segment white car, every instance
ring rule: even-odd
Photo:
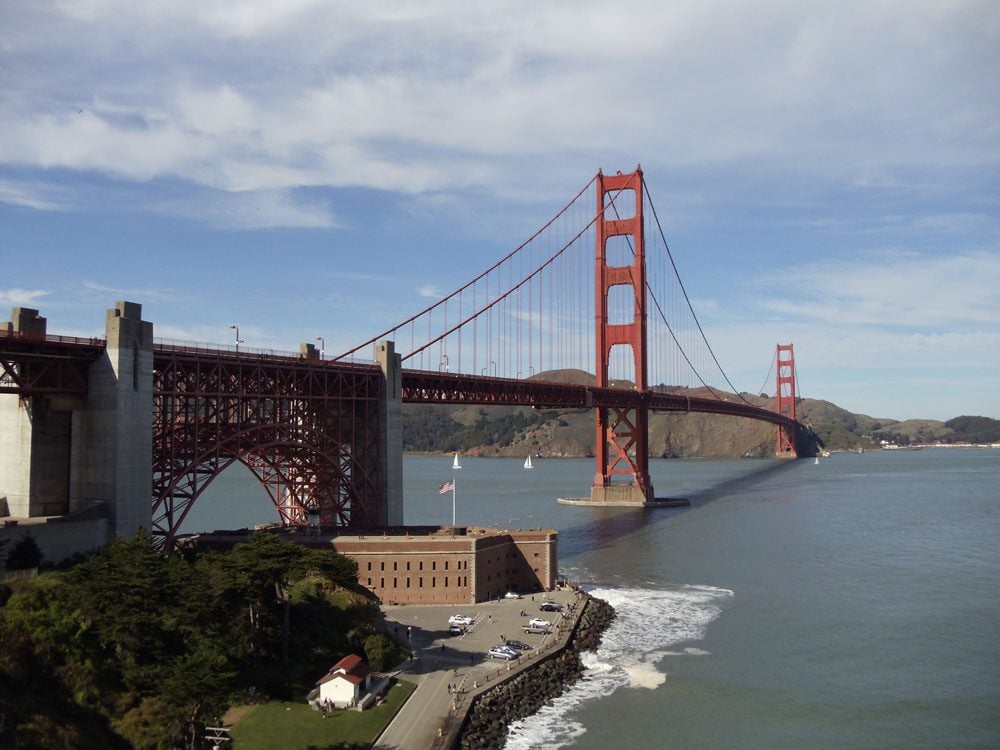
[[[488,654],[491,658],[497,658],[507,660],[512,660],[517,659],[519,655],[514,650],[501,646],[495,646],[489,649]]]
[[[528,626],[534,628],[541,628],[552,629],[552,623],[547,620],[538,618],[533,618],[529,621]]]
[[[474,618],[464,615],[458,614],[450,616],[448,623],[450,625],[469,626],[473,624]]]
[[[521,595],[515,592],[509,591],[504,596],[505,599],[522,599]]]

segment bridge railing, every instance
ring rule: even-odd
[[[3,338],[25,342],[35,342],[58,343],[92,346],[104,346],[107,340],[102,337],[79,337],[60,335],[33,333],[8,330],[4,328],[0,328],[0,338]]]
[[[300,360],[307,359],[305,355],[300,352],[284,350],[258,348],[242,346],[209,343],[156,337],[154,341],[154,348],[163,351],[182,353],[205,354],[224,354],[239,357],[245,356],[253,359],[270,358]],[[338,364],[374,365],[375,361],[370,359],[350,358],[337,360]],[[317,354],[308,358],[312,360],[333,363],[334,359],[330,356],[321,357]]]

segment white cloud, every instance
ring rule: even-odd
[[[25,307],[32,307],[38,303],[40,299],[50,294],[47,290],[31,290],[16,288],[9,289],[0,289],[0,304],[7,305]]]
[[[300,2],[177,2],[155,5],[94,0],[7,12],[7,56],[44,55],[64,63],[32,67],[30,75],[0,74],[7,95],[0,99],[3,135],[0,162],[103,172],[130,180],[177,177],[222,190],[277,189],[309,185],[366,186],[411,192],[490,181],[495,190],[513,187],[532,161],[575,174],[601,157],[648,154],[659,166],[751,160],[775,169],[840,174],[849,181],[892,185],[909,164],[983,165],[996,162],[998,104],[990,73],[1000,62],[989,28],[1000,16],[1000,6],[970,2],[942,6],[898,0],[879,3],[850,2],[826,9],[780,0],[749,5],[724,1],[548,4],[430,2],[418,6]]]
[[[1000,99],[995,94],[1000,4],[978,1],[849,0],[828,6],[786,0],[703,0],[549,3],[514,2],[330,3],[319,0],[174,0],[164,4],[116,0],[40,0],[3,6],[0,57],[0,204],[44,211],[125,208],[231,229],[344,227],[335,189],[375,189],[423,222],[437,216],[491,240],[536,229],[519,209],[536,201],[550,207],[601,167],[610,171],[642,161],[659,206],[675,229],[715,223],[721,193],[748,214],[746,193],[772,211],[769,239],[804,231],[857,240],[862,226],[868,243],[928,250],[873,257],[828,242],[827,261],[775,272],[770,257],[740,261],[783,284],[777,294],[762,281],[752,292],[767,305],[744,308],[738,324],[727,323],[736,295],[723,285],[704,292],[714,305],[695,304],[708,320],[725,325],[708,334],[725,367],[755,372],[766,367],[776,339],[796,341],[804,364],[864,372],[873,367],[922,368],[931,360],[956,370],[994,361],[1000,304],[995,185],[989,180],[1000,165]],[[174,294],[127,280],[88,291],[169,303]],[[934,242],[911,243],[904,234],[961,236],[950,254],[932,257]],[[418,294],[436,300],[442,292],[428,283]]]
[[[29,182],[0,179],[0,203],[45,211],[64,210],[69,208],[66,198],[66,191],[57,186],[33,181]]]
[[[444,296],[437,287],[429,284],[426,284],[419,287],[417,291],[420,296],[426,298],[439,299]]]
[[[161,200],[150,205],[150,210],[167,215],[202,220],[219,228],[243,230],[282,227],[315,228],[330,228],[340,226],[340,221],[323,201],[296,198],[290,190],[250,190],[237,192],[194,191],[184,197]]]
[[[184,297],[170,290],[147,287],[131,287],[127,288],[110,286],[84,279],[82,286],[88,297],[107,302],[110,297],[116,300],[138,301],[144,303],[166,302],[175,301]]]
[[[911,253],[899,253],[876,259],[853,258],[850,262],[820,263],[793,269],[781,275],[779,288],[775,290],[773,278],[762,283],[778,293],[768,296],[762,306],[765,310],[791,319],[812,320],[843,326],[860,325],[882,327],[894,326],[935,331],[948,326],[1000,326],[1000,253],[972,251],[932,257]]]

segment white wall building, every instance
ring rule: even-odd
[[[352,654],[345,657],[335,664],[327,674],[317,682],[319,689],[319,702],[321,706],[329,704],[337,708],[345,708],[357,704],[367,692],[370,685],[370,669],[366,662],[359,656]]]

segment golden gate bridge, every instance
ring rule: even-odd
[[[595,469],[591,499],[594,503],[640,505],[656,502],[648,470],[648,430],[650,412],[697,412],[745,417],[776,424],[776,455],[791,457],[808,448],[812,433],[796,419],[796,372],[792,345],[777,345],[774,409],[757,406],[732,384],[710,346],[679,275],[640,167],[631,173],[598,174],[532,236],[485,271],[406,320],[333,357],[324,357],[309,343],[293,354],[154,340],[135,303],[120,303],[108,316],[117,326],[104,340],[49,336],[36,310],[15,310],[15,320],[0,329],[0,395],[0,420],[21,419],[41,434],[41,422],[67,411],[74,425],[99,399],[95,382],[110,373],[120,396],[131,379],[135,391],[148,370],[152,406],[149,426],[116,405],[117,455],[127,453],[123,435],[148,433],[151,438],[149,523],[145,524],[170,547],[188,511],[211,481],[236,461],[245,464],[266,488],[284,525],[304,525],[310,516],[329,526],[368,529],[402,524],[400,403],[496,404],[595,411]],[[86,499],[108,493],[83,467],[84,456],[108,455],[94,435],[73,433],[48,453],[66,451],[67,472],[46,483],[47,507],[26,498],[27,513],[78,511]],[[359,361],[374,348],[378,365]]]

